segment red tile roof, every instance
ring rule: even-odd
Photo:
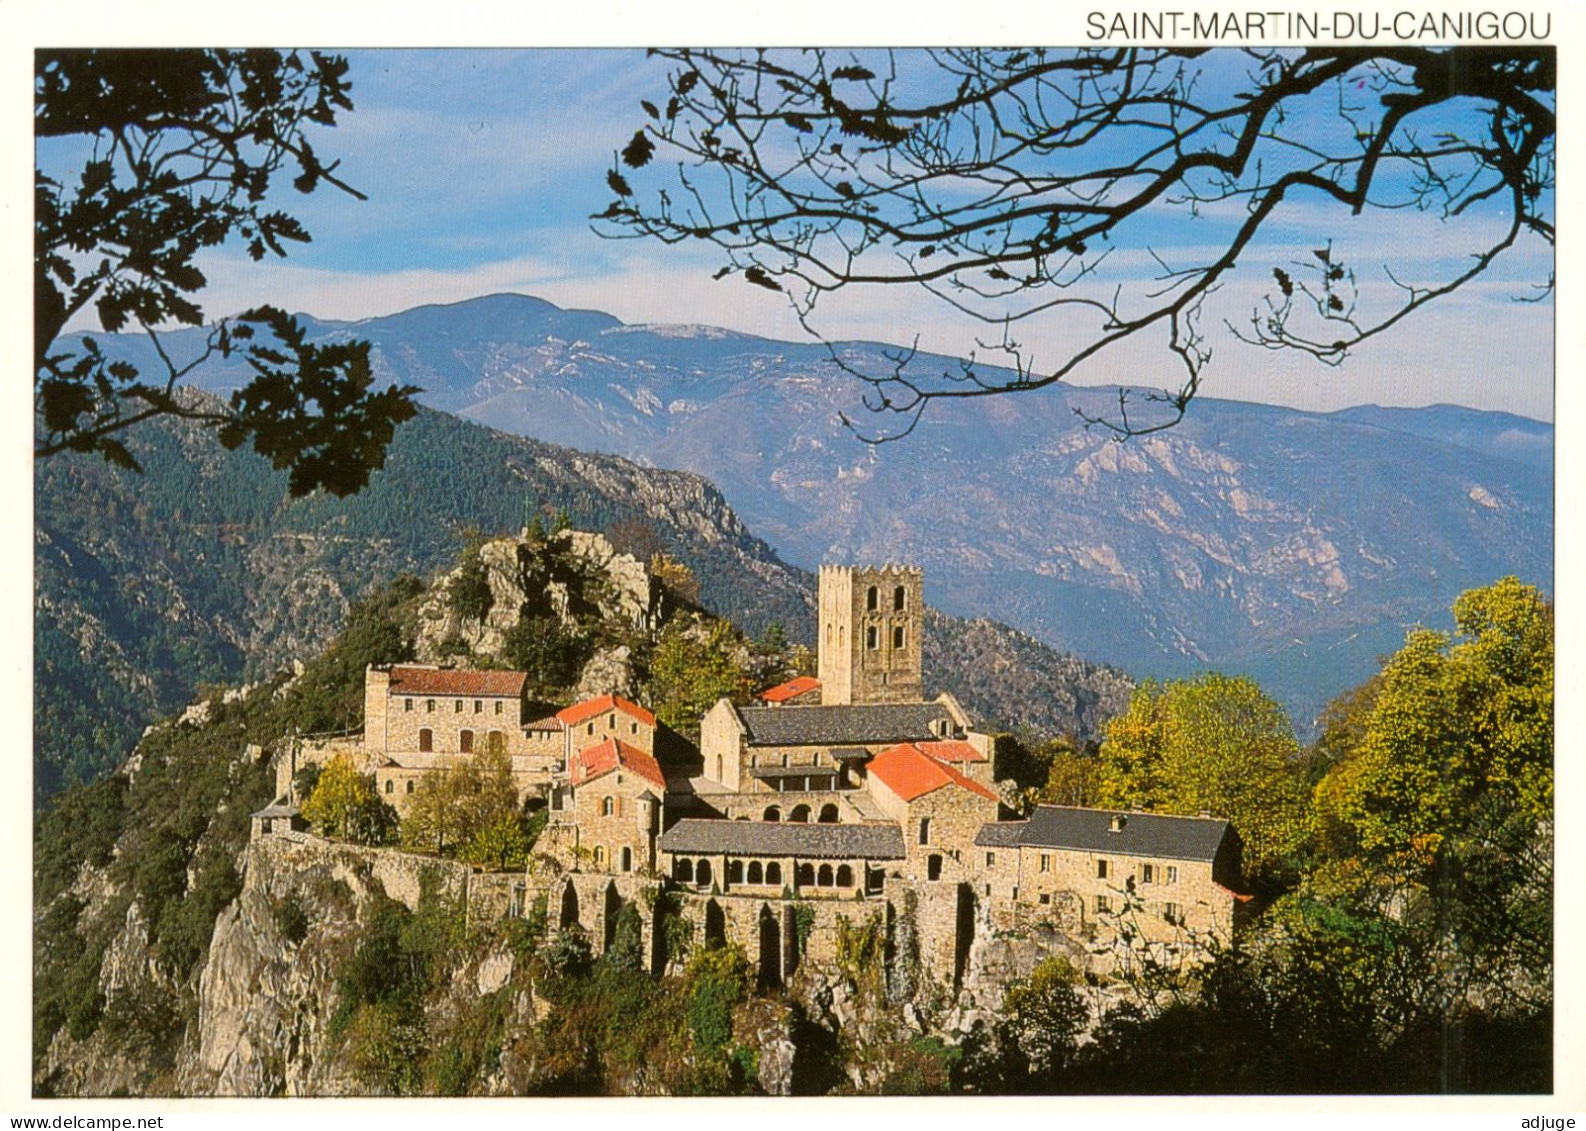
[[[879,780],[905,801],[912,801],[951,783],[995,802],[996,795],[979,783],[973,781],[948,765],[923,753],[915,744],[900,744],[884,751],[869,762],[866,774]]]
[[[565,729],[564,725],[560,719],[553,715],[539,719],[523,724],[523,730],[528,731],[561,731]]]
[[[814,677],[802,676],[760,692],[757,698],[769,703],[783,703],[799,697],[820,688],[820,681]]]
[[[575,787],[621,767],[636,773],[664,791],[666,787],[666,780],[658,764],[652,756],[617,739],[609,738],[582,751],[573,761],[572,778]]]
[[[655,717],[651,712],[613,694],[608,694],[572,705],[558,712],[556,716],[565,726],[575,726],[605,712],[614,710],[622,712],[650,727],[655,726]]]
[[[415,695],[503,697],[522,695],[526,682],[526,673],[521,671],[440,669],[420,666],[393,666],[390,671],[389,693],[395,695]]]
[[[988,761],[987,756],[967,741],[959,740],[943,740],[912,743],[914,747],[923,753],[942,762],[982,763]]]

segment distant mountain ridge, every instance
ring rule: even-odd
[[[595,311],[569,311],[527,296],[499,295],[348,323],[316,323],[316,335],[370,339],[378,374],[425,387],[424,403],[501,430],[702,474],[785,559],[807,569],[827,560],[908,560],[926,567],[928,599],[949,612],[1013,623],[1055,647],[1152,675],[1173,675],[1207,666],[1258,674],[1288,702],[1302,725],[1328,697],[1368,675],[1376,656],[1396,646],[1411,623],[1442,622],[1457,592],[1510,573],[1552,589],[1552,426],[1522,418],[1444,406],[1425,409],[1356,408],[1326,415],[1201,397],[1173,431],[1120,445],[1082,426],[1074,409],[1101,414],[1116,394],[1109,389],[1067,388],[934,405],[910,438],[876,448],[860,442],[840,421],[843,413],[867,425],[857,383],[839,371],[821,344],[772,341],[708,327],[631,326]],[[845,361],[873,373],[889,365],[882,345],[838,343]],[[202,375],[204,387],[226,389],[241,379],[238,369],[216,368]],[[949,359],[920,357],[921,373],[952,366]]]
[[[192,701],[200,685],[261,678],[318,652],[340,627],[350,602],[403,570],[423,574],[452,565],[470,530],[487,535],[517,530],[528,508],[541,517],[564,508],[575,526],[597,530],[643,522],[699,578],[702,604],[756,634],[779,622],[794,641],[813,637],[814,579],[782,561],[738,519],[713,486],[699,477],[501,434],[438,412],[423,411],[399,429],[386,466],[356,497],[288,499],[285,478],[248,451],[225,452],[208,430],[171,418],[138,428],[127,441],[146,469],[142,476],[119,471],[96,457],[62,455],[37,464],[35,486],[35,799],[39,801],[73,778],[91,778],[122,761],[146,724]],[[968,707],[991,724],[1093,734],[1126,700],[1132,684],[1125,675],[1053,651],[1004,626],[934,615],[928,620],[926,677],[933,687],[957,690]]]

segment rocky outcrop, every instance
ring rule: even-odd
[[[475,655],[500,655],[508,632],[524,617],[554,617],[566,628],[577,629],[596,623],[609,628],[649,629],[661,614],[661,589],[643,562],[615,550],[602,534],[567,529],[543,539],[513,538],[488,540],[466,555],[462,563],[437,579],[419,610],[418,658],[435,663],[454,653],[459,642]],[[483,578],[490,594],[481,617],[458,607],[457,588],[467,582],[470,574]]]

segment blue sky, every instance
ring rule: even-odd
[[[599,308],[630,322],[699,322],[784,338],[807,339],[781,296],[735,281],[711,282],[720,261],[702,247],[600,239],[586,218],[608,202],[604,171],[643,118],[637,102],[666,90],[666,66],[631,50],[389,50],[351,51],[354,110],[315,144],[343,161],[339,173],[371,198],[364,203],[324,189],[307,198],[285,189],[280,201],[305,222],[315,239],[283,260],[255,266],[236,248],[222,250],[202,263],[212,283],[201,299],[210,315],[223,315],[266,300],[328,318],[355,319],[501,291],[532,293],[566,306]],[[1395,260],[1437,275],[1468,249],[1450,242],[1451,227],[1418,215],[1370,213],[1353,221],[1298,200],[1271,223],[1267,237],[1207,309],[1215,349],[1205,393],[1327,410],[1357,403],[1416,404],[1454,402],[1551,419],[1553,305],[1514,302],[1550,270],[1551,256],[1539,241],[1510,255],[1490,276],[1360,351],[1339,369],[1238,344],[1219,324],[1244,321],[1270,285],[1270,268],[1305,258],[1323,219],[1344,246],[1366,256],[1390,246]],[[954,323],[929,296],[893,287],[845,293],[824,301],[816,323],[826,336],[920,343],[947,354],[973,349],[975,329]],[[1178,375],[1156,341],[1131,341],[1109,351],[1075,378],[1080,382],[1167,383]],[[1147,221],[1150,246],[1171,260],[1193,261],[1229,220],[1212,213],[1197,220]],[[1022,324],[1018,338],[1037,363],[1060,352],[1064,328],[1049,320]],[[1112,270],[1144,276],[1154,265],[1138,248],[1115,255]]]

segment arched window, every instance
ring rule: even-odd
[[[695,874],[695,882],[700,886],[711,884],[713,876],[712,867],[709,860],[700,860],[697,864]]]
[[[487,749],[505,749],[505,739],[502,731],[495,729],[491,729],[487,735]]]
[[[385,793],[389,795],[394,792],[394,779],[387,779],[385,785]]]
[[[602,799],[601,806],[601,816],[613,816],[615,809],[615,802],[613,797],[608,796]]]
[[[806,804],[799,804],[792,809],[788,818],[790,822],[801,823],[808,823],[810,816],[810,806]]]
[[[796,873],[796,877],[797,883],[801,886],[813,886],[815,881],[815,874],[814,865],[807,863],[797,864]]]
[[[903,626],[894,626],[892,633],[892,648],[899,651],[905,647],[905,630]]]
[[[694,873],[692,861],[685,858],[677,858],[674,862],[674,878],[679,882],[692,884]]]
[[[473,753],[474,732],[468,729],[460,730],[459,737],[459,748],[461,753]]]
[[[835,878],[836,885],[840,887],[852,887],[854,882],[852,869],[848,864],[844,864],[837,867]]]
[[[621,871],[626,873],[632,871],[633,866],[632,859],[632,851],[631,847],[625,846],[621,849]]]
[[[867,591],[866,604],[866,610],[872,612],[877,611],[879,606],[878,595],[878,588],[875,586],[870,586]]]
[[[433,731],[429,728],[422,728],[419,732],[419,748],[420,752],[432,752],[433,748]]]
[[[839,811],[836,803],[826,803],[821,808],[818,819],[819,823],[837,823],[839,820]]]
[[[765,882],[769,885],[774,885],[782,883],[782,875],[780,864],[775,862],[771,862],[766,865],[765,874]]]
[[[877,626],[872,625],[867,627],[866,632],[866,648],[873,650],[879,648],[879,631]]]
[[[937,854],[933,854],[928,857],[928,880],[935,881],[940,879],[942,870],[942,857]]]
[[[742,884],[744,880],[744,867],[742,861],[734,860],[728,862],[726,866],[726,883],[731,884]]]
[[[778,806],[773,805],[766,808],[763,815],[763,820],[767,822],[781,822],[781,812]]]
[[[605,846],[597,845],[593,851],[594,861],[597,867],[602,867],[606,864],[607,856]]]
[[[759,861],[753,861],[748,866],[746,880],[749,885],[758,885],[764,882],[764,878],[762,866]]]
[[[819,867],[817,879],[817,886],[824,887],[829,887],[833,885],[833,871],[830,864],[823,864]]]
[[[414,793],[416,785],[415,779],[410,778],[406,780],[406,792],[410,794]]]
[[[904,586],[899,585],[895,587],[893,595],[893,611],[902,611],[905,607],[906,595],[906,591]]]

